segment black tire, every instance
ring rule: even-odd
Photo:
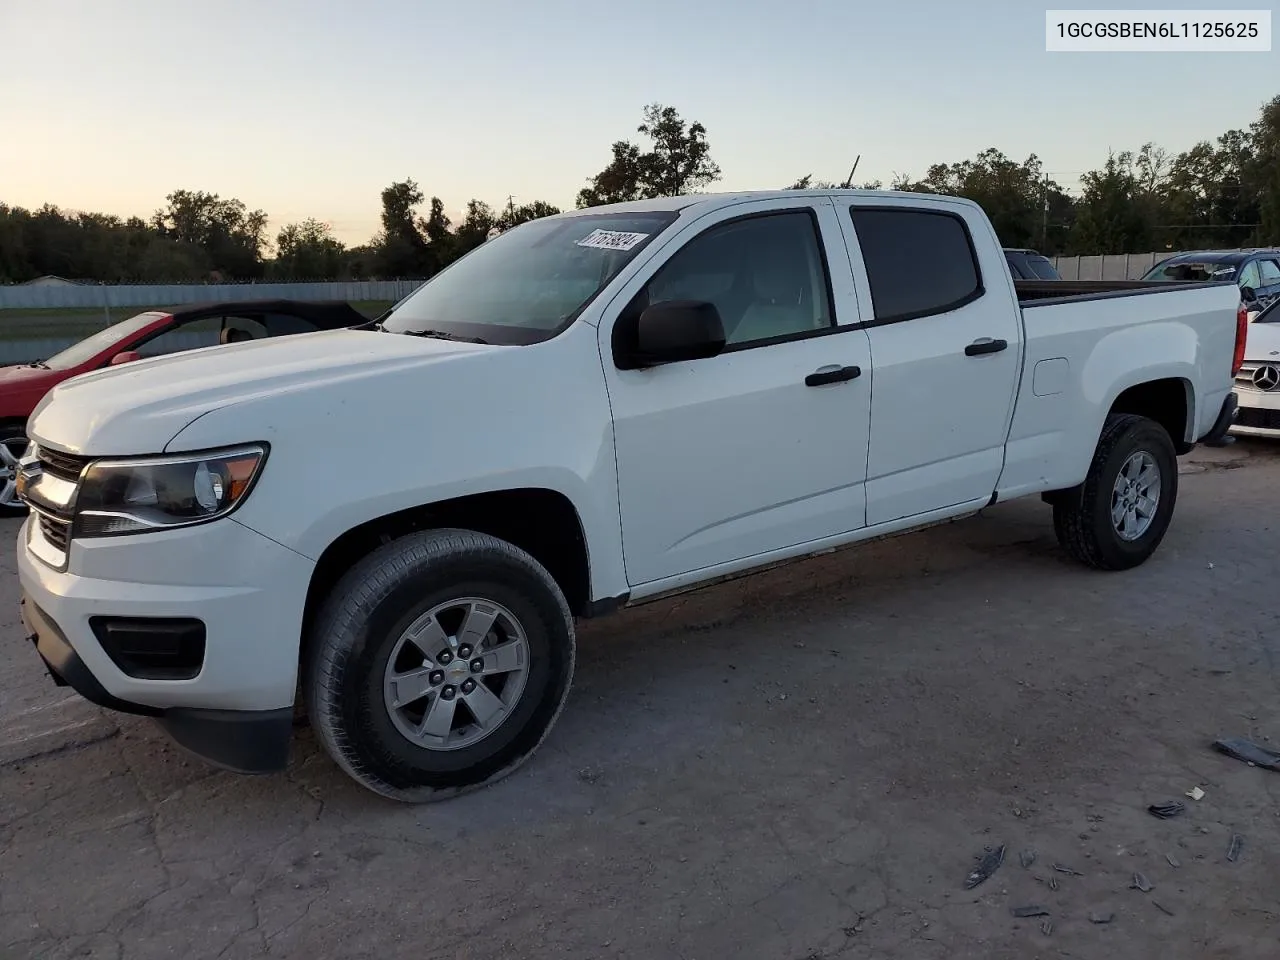
[[[0,426],[0,442],[12,456],[15,462],[23,455],[28,442],[24,427],[16,425]],[[21,501],[7,503],[0,499],[0,518],[12,518],[25,516],[29,510]],[[9,485],[17,479],[7,459],[0,466],[0,490],[6,491],[10,489]]]
[[[1155,551],[1166,534],[1175,508],[1178,485],[1177,459],[1172,440],[1163,426],[1153,420],[1132,414],[1112,414],[1107,418],[1085,481],[1078,487],[1063,491],[1054,497],[1053,511],[1055,532],[1062,547],[1076,560],[1095,569],[1116,571],[1133,568],[1145,562]],[[1160,496],[1152,521],[1145,531],[1133,541],[1123,539],[1112,521],[1112,498],[1117,478],[1129,458],[1139,452],[1148,453],[1160,471]]]
[[[444,799],[477,789],[510,774],[532,755],[546,737],[564,705],[572,681],[576,647],[574,621],[565,598],[550,574],[529,554],[505,541],[472,531],[444,529],[410,535],[384,545],[356,564],[339,582],[320,611],[307,644],[303,667],[305,697],[312,728],[334,761],[365,788],[401,802],[420,803]],[[504,720],[475,744],[452,750],[433,750],[410,741],[397,727],[383,696],[384,672],[398,640],[415,619],[440,604],[464,597],[477,597],[503,606],[518,619],[529,647],[524,685]]]

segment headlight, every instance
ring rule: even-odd
[[[261,470],[268,449],[265,444],[253,444],[195,454],[96,461],[85,470],[77,497],[73,537],[91,537],[125,534],[192,525],[216,519],[232,512],[246,497]]]

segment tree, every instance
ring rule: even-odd
[[[1072,247],[1079,250],[1098,250],[1114,253],[1142,252],[1151,249],[1152,239],[1151,211],[1144,183],[1151,183],[1149,165],[1140,170],[1133,154],[1128,151],[1119,154],[1111,153],[1102,169],[1087,173],[1081,178],[1082,196],[1077,205],[1077,216],[1072,235]]]
[[[384,277],[424,277],[430,275],[426,241],[419,229],[415,209],[424,199],[423,193],[412,179],[393,183],[382,191],[381,231],[371,244],[374,251],[371,265],[377,274]]]
[[[617,141],[612,146],[612,161],[578,194],[577,207],[584,208],[609,203],[692,193],[720,179],[722,170],[711,158],[705,128],[700,122],[686,123],[673,107],[655,103],[644,107],[644,120],[636,130],[650,139],[651,145],[647,151],[628,141]]]
[[[465,218],[455,231],[455,247],[459,257],[484,243],[490,232],[498,223],[498,217],[490,206],[482,201],[473,199],[468,202]]]
[[[215,271],[237,279],[252,279],[262,276],[267,214],[260,210],[249,211],[243,202],[237,199],[222,199],[216,194],[199,191],[176,190],[167,196],[167,206],[153,214],[151,225],[160,235],[203,248]]]
[[[496,225],[499,230],[507,230],[526,222],[548,216],[556,215],[562,212],[559,208],[543,201],[535,201],[516,207],[509,207],[498,219]]]
[[[272,273],[278,278],[295,280],[336,278],[342,273],[345,250],[344,245],[333,237],[329,226],[313,218],[309,218],[300,223],[287,225],[279,231],[276,242],[277,254],[272,266]]]
[[[844,189],[844,184],[823,180],[814,181],[812,174],[807,174],[789,186],[782,189],[793,190],[799,190],[816,189],[821,190]],[[850,189],[871,190],[880,190],[884,188],[881,180],[872,180],[859,184],[850,184]]]

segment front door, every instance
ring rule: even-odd
[[[634,587],[858,529],[865,524],[865,477],[870,400],[870,356],[866,332],[851,327],[859,318],[847,257],[832,205],[822,197],[750,202],[710,213],[687,226],[655,265],[622,290],[600,321],[600,341],[614,422],[624,557],[628,579]],[[691,298],[716,303],[725,326],[727,346],[720,356],[638,370],[620,370],[614,365],[610,341],[615,321],[647,303]]]

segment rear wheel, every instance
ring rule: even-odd
[[[536,750],[560,713],[571,683],[575,653],[574,622],[561,591],[545,569],[524,551],[490,536],[462,530],[441,530],[408,536],[384,546],[356,565],[338,584],[316,620],[304,666],[307,705],[312,725],[329,754],[350,775],[372,791],[408,803],[448,798],[490,783],[512,772]]]
[[[24,453],[28,443],[24,428],[17,426],[0,427],[0,517],[14,517],[24,515],[27,510],[26,505],[18,498],[16,486],[18,462]]]
[[[1079,487],[1059,493],[1054,499],[1054,528],[1061,545],[1075,559],[1098,570],[1126,570],[1145,562],[1156,550],[1168,529],[1175,506],[1178,483],[1177,460],[1172,441],[1164,427],[1150,419],[1130,414],[1111,414],[1106,422],[1086,479]]]

